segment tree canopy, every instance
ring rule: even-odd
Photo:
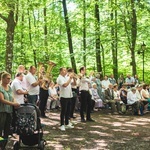
[[[67,0],[36,0],[32,1],[28,0],[27,1],[19,0],[1,0],[0,4],[1,8],[0,13],[0,27],[1,31],[0,38],[1,43],[0,44],[0,70],[6,70],[11,73],[16,72],[16,69],[19,64],[23,64],[27,68],[31,65],[38,66],[38,62],[42,62],[46,64],[49,60],[54,61],[57,65],[54,70],[54,74],[58,75],[58,69],[62,66],[73,67],[77,73],[79,69],[83,64],[87,67],[88,71],[102,72],[103,75],[113,73],[116,79],[121,73],[125,74],[130,73],[134,75],[137,74],[142,78],[143,74],[143,62],[144,64],[144,72],[145,80],[149,81],[149,64],[150,30],[148,30],[150,25],[150,4],[149,0]],[[142,48],[143,41],[146,46],[143,50]]]

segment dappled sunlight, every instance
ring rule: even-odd
[[[90,126],[93,128],[102,129],[103,130],[107,130],[109,128],[105,126],[100,126],[96,125],[94,126]]]
[[[100,146],[97,148],[101,148],[104,149],[108,144],[108,140],[107,142],[104,140],[100,140],[96,139],[92,142],[96,143],[96,146]]]
[[[60,150],[63,149],[63,145],[59,142],[57,141],[46,141],[46,147],[54,147],[52,149],[56,150]]]
[[[84,138],[80,138],[82,137],[78,138],[72,138],[73,142],[74,140],[77,141],[82,141],[86,139]]]
[[[133,127],[136,127],[136,125],[125,123],[121,126]]]
[[[146,125],[150,123],[142,122],[133,121],[129,121],[127,122],[126,123],[126,124],[139,125]],[[140,121],[140,120],[139,119],[139,121]]]
[[[144,141],[148,141],[149,142],[150,141],[150,137],[143,137],[142,140]]]
[[[113,135],[108,133],[104,133],[99,131],[89,131],[90,134],[98,134],[100,136],[104,136],[113,137]]]
[[[118,122],[113,122],[112,125],[115,126],[122,126],[122,123]]]
[[[131,130],[125,129],[127,130],[123,129],[112,129],[113,131],[118,132],[131,132]]]

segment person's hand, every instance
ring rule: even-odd
[[[15,103],[14,101],[13,106],[16,108],[20,107],[20,104],[16,102]]]
[[[75,76],[74,75],[73,73],[70,73],[69,76],[71,79]]]

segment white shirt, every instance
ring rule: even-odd
[[[27,86],[26,75],[23,74],[23,81],[21,82],[23,89],[27,90]]]
[[[108,89],[109,85],[110,84],[111,84],[109,80],[102,80],[101,84],[102,82],[102,91],[103,93],[105,89]]]
[[[48,90],[49,90],[49,95],[57,95],[57,92],[55,87],[51,88],[50,86]]]
[[[69,80],[69,77],[67,76],[63,77],[65,76],[59,75],[57,79],[57,84],[59,85],[60,91],[60,97],[67,98],[71,98],[73,97],[72,93],[71,84],[70,82],[69,85],[65,87],[62,85],[65,83]]]
[[[17,94],[17,90],[22,90],[23,92],[22,83],[22,82],[16,78],[16,80],[15,78],[11,84],[11,86],[13,93],[14,99],[20,104],[24,104],[24,94]]]
[[[38,95],[39,93],[40,88],[39,85],[35,86],[35,87],[31,85],[37,81],[34,75],[33,75],[29,72],[26,76],[27,84],[27,88],[29,95]]]
[[[138,101],[137,93],[132,93],[134,92],[130,91],[127,93],[127,103],[129,104],[133,104],[137,101]]]
[[[87,91],[89,90],[89,85],[88,85],[90,82],[90,80],[84,76],[85,77],[83,77],[80,79],[79,88],[80,91],[84,90]]]

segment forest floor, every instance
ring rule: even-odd
[[[47,141],[46,142],[45,150],[146,150],[150,149],[150,112],[142,116],[134,116],[129,113],[122,115],[111,115],[108,110],[102,110],[92,113],[91,115],[95,122],[91,122],[81,123],[79,113],[75,113],[76,117],[73,122],[74,122],[75,129],[66,129],[66,131],[61,131],[59,128],[59,121],[60,111],[52,111],[46,114],[50,118],[43,119],[42,117],[41,121],[44,125],[43,130],[44,128],[44,134],[43,138]],[[14,139],[11,138],[7,146],[7,150],[13,149],[13,143]],[[29,147],[28,150],[32,150]]]

